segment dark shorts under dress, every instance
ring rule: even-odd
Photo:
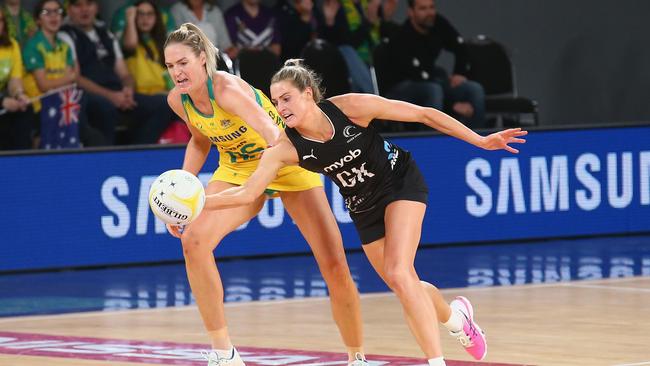
[[[428,197],[428,188],[422,174],[413,159],[410,159],[406,166],[402,177],[394,182],[392,192],[384,193],[372,207],[361,212],[349,213],[355,225],[362,244],[369,244],[384,237],[385,235],[385,212],[386,208],[390,203],[401,200],[421,202],[427,205]]]

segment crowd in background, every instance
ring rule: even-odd
[[[42,96],[70,88],[82,89],[75,112],[80,146],[103,146],[121,144],[146,144],[182,141],[188,135],[183,133],[183,125],[166,104],[166,94],[173,86],[164,64],[163,46],[167,34],[182,23],[189,22],[198,25],[218,48],[226,71],[237,72],[237,59],[247,51],[262,52],[277,59],[278,66],[286,59],[302,57],[305,47],[316,40],[334,47],[346,64],[349,91],[380,94],[384,96],[446,111],[473,128],[486,127],[483,89],[480,84],[467,79],[467,64],[461,35],[443,15],[437,14],[435,0],[408,0],[408,17],[401,25],[392,20],[399,0],[324,0],[315,4],[312,0],[279,0],[272,8],[255,0],[241,0],[225,10],[208,0],[183,0],[164,8],[155,0],[128,0],[106,20],[100,19],[100,3],[96,0],[39,0],[32,9],[25,9],[19,0],[5,0],[0,12],[0,89],[2,104],[0,112],[0,150],[47,148],[42,142],[41,113],[49,113],[39,103]],[[454,68],[449,72],[435,64],[443,48],[454,55]],[[379,47],[383,47],[388,66],[377,76],[374,58]],[[427,128],[416,124],[405,124],[397,128]]]

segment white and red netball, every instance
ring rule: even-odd
[[[203,185],[196,176],[184,170],[177,169],[167,171],[161,174],[152,184],[149,193],[149,203],[153,213],[165,223],[173,225],[186,225],[193,221],[202,211],[205,201],[205,191]]]

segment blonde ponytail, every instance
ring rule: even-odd
[[[206,56],[206,71],[209,77],[213,77],[217,70],[218,49],[214,45],[207,37],[203,31],[195,25],[191,23],[184,23],[176,30],[169,34],[164,45],[165,49],[168,45],[178,43],[188,46],[198,58],[201,52],[205,52]]]
[[[305,65],[304,64],[302,59],[288,59],[285,62],[283,67],[272,76],[271,84],[272,84],[282,81],[290,81],[301,93],[308,87],[312,90],[313,100],[317,103],[322,100],[324,91],[321,86],[321,78],[312,70]]]

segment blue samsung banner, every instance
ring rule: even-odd
[[[422,243],[432,244],[639,232],[650,231],[650,126],[554,131],[537,131],[529,134],[520,154],[515,155],[502,151],[484,151],[458,140],[444,136],[396,138],[390,140],[412,152],[430,188],[429,205],[423,226]],[[6,226],[0,241],[0,271],[155,262],[183,259],[180,242],[166,233],[164,225],[155,219],[148,206],[147,195],[151,182],[163,171],[181,167],[184,148],[5,156],[0,158],[2,178],[0,221]],[[305,252],[309,249],[279,200],[268,201],[259,215],[230,235],[221,243],[216,252],[219,257]],[[340,225],[346,247],[358,248],[360,243],[337,189],[328,180],[325,185],[334,214]],[[214,151],[199,178],[207,183],[218,160]]]

